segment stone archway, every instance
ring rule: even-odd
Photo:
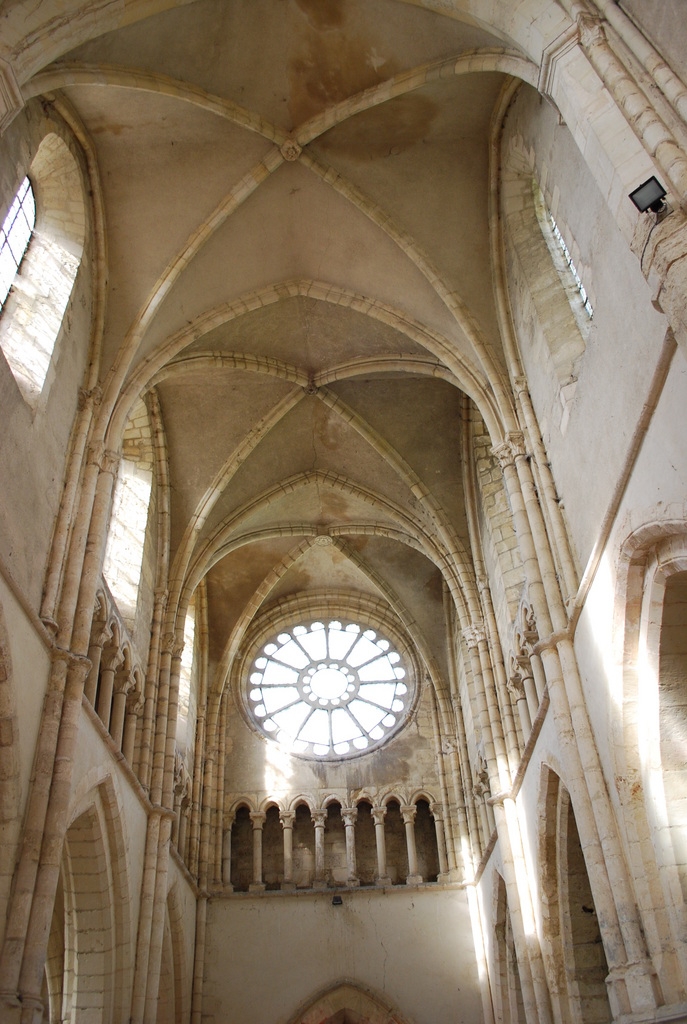
[[[378,997],[350,982],[342,982],[317,997],[294,1015],[288,1024],[410,1024],[410,1022],[388,1004]]]

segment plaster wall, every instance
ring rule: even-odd
[[[676,349],[664,388],[638,454],[615,520],[615,528],[600,562],[577,629],[576,650],[587,702],[600,756],[608,778],[613,778],[619,771],[618,753],[610,740],[622,722],[623,694],[622,664],[624,637],[617,632],[616,623],[623,621],[616,606],[616,551],[633,529],[644,523],[673,515],[679,518],[684,507],[683,482],[687,476],[687,456],[681,434],[674,426],[682,422],[687,401],[687,362],[681,350]],[[611,795],[618,805],[619,797],[615,787],[611,787]]]
[[[20,816],[23,814],[33,767],[35,750],[50,667],[50,657],[45,647],[0,574],[0,603],[9,644],[12,664],[12,676],[18,725],[20,778]]]
[[[685,19],[684,0],[618,0],[619,5],[641,29],[683,79],[687,79],[687,23]]]
[[[532,91],[522,88],[509,111],[504,136],[504,150],[512,143],[524,154],[564,237],[595,309],[584,353],[577,364],[577,382],[567,424],[563,418],[559,386],[550,364],[538,356],[535,346],[521,345],[521,354],[535,408],[580,566],[584,566],[594,544],[598,523],[602,520],[624,460],[632,432],[642,406],[665,331],[665,318],[651,307],[649,291],[635,256],[630,253],[566,125],[558,124],[554,109]],[[509,260],[509,289],[517,335],[527,338],[532,329],[532,312],[522,300],[527,287],[515,260]]]
[[[409,1024],[477,1024],[482,1018],[467,899],[465,891],[417,889],[410,891],[344,893],[342,906],[333,906],[331,894],[241,896],[211,901],[209,908],[203,1016],[207,1024],[221,1024],[229,1006],[231,1019],[256,1024],[268,1021],[285,1024],[299,1008],[344,979],[367,990],[395,1008]]]

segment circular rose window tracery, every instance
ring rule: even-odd
[[[247,706],[254,722],[264,734],[289,748],[293,753],[320,758],[353,756],[373,749],[395,732],[404,722],[412,701],[412,689],[401,656],[389,640],[375,630],[356,623],[333,620],[294,625],[263,644],[252,664],[249,676]]]

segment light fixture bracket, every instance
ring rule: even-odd
[[[655,176],[652,176],[630,193],[629,197],[641,214],[647,211],[655,213],[658,216],[665,213],[667,209],[667,205],[665,200],[666,190]]]

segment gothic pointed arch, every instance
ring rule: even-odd
[[[298,1010],[289,1020],[289,1024],[353,1024],[412,1024],[409,1020],[383,998],[362,987],[348,981],[343,981],[316,997],[304,1007]]]

